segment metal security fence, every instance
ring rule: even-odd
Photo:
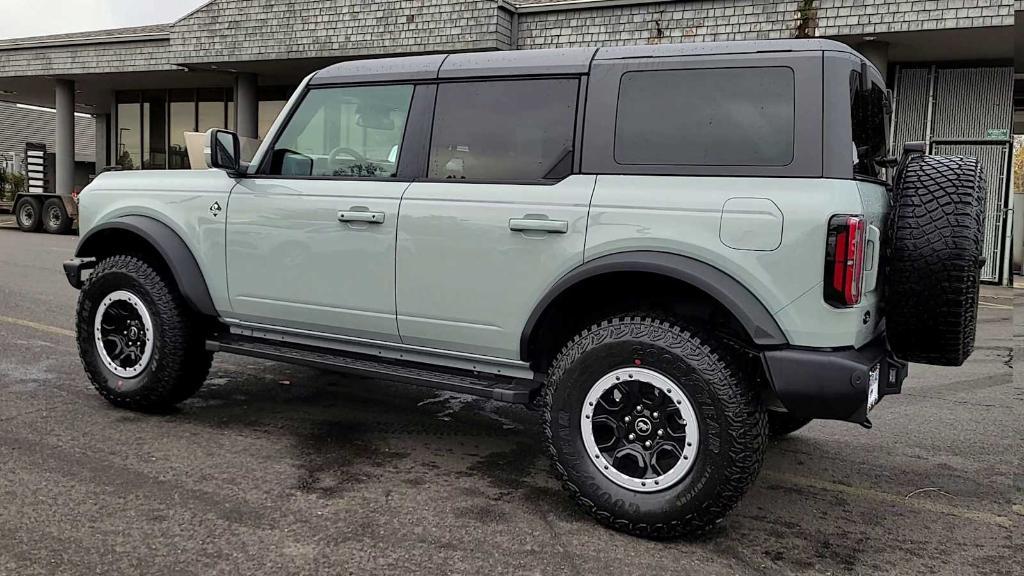
[[[1011,153],[1013,67],[975,67],[901,66],[896,69],[894,95],[896,100],[892,147],[897,153],[907,141],[927,141],[930,153],[978,157],[985,169],[988,188],[985,245],[986,262],[982,272],[982,279],[991,282],[1001,282],[1008,245],[1004,238],[1009,185],[1008,175]]]

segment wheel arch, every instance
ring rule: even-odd
[[[782,329],[764,304],[747,288],[733,277],[713,266],[693,258],[672,253],[652,251],[630,251],[603,256],[587,262],[568,273],[551,286],[535,307],[523,329],[520,341],[520,355],[522,360],[534,364],[540,352],[539,347],[546,329],[563,308],[589,286],[596,287],[613,277],[654,280],[666,287],[685,287],[689,294],[715,303],[731,315],[751,342],[760,347],[776,347],[788,345],[788,341]]]
[[[151,217],[139,215],[128,215],[119,217],[91,228],[80,240],[75,256],[79,258],[93,257],[97,258],[114,253],[120,246],[131,245],[132,241],[139,243],[134,245],[141,251],[149,252],[160,258],[163,262],[189,306],[199,313],[209,316],[218,316],[204,277],[196,259],[182,238],[167,225]]]

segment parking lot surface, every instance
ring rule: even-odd
[[[20,233],[0,216],[0,574],[568,574],[1021,574],[1024,545],[1024,378],[1013,373],[1014,333],[1024,334],[1024,319],[1013,317],[1013,289],[985,289],[975,354],[963,368],[913,366],[902,396],[886,398],[872,414],[874,430],[839,422],[817,422],[770,446],[764,471],[746,498],[711,536],[701,541],[649,542],[605,530],[577,511],[549,473],[536,412],[458,395],[220,354],[205,388],[173,414],[150,416],[114,409],[92,390],[81,369],[73,336],[76,292],[67,285],[59,264],[72,253],[76,238]]]

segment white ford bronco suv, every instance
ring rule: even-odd
[[[883,396],[899,393],[909,362],[960,365],[973,348],[985,197],[982,170],[974,158],[931,156],[913,142],[895,159],[888,154],[890,99],[878,71],[849,47],[831,41],[796,40],[424,55],[337,63],[305,78],[249,163],[239,161],[239,137],[223,129],[208,132],[207,171],[104,172],[80,196],[81,241],[64,271],[79,292],[77,338],[84,369],[95,388],[115,406],[144,411],[160,410],[191,397],[202,385],[217,351],[350,372],[539,407],[555,472],[578,505],[609,527],[654,538],[698,534],[719,522],[756,479],[769,435],[792,432],[812,419],[843,420],[869,426],[868,413]]]

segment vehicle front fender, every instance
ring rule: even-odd
[[[196,259],[186,244],[178,234],[167,225],[150,217],[138,215],[127,215],[93,226],[81,240],[75,254],[76,258],[87,258],[105,255],[111,249],[110,242],[115,241],[120,245],[127,238],[133,236],[146,243],[161,256],[174,278],[176,285],[188,304],[195,310],[205,315],[216,316],[217,313],[204,277]]]

